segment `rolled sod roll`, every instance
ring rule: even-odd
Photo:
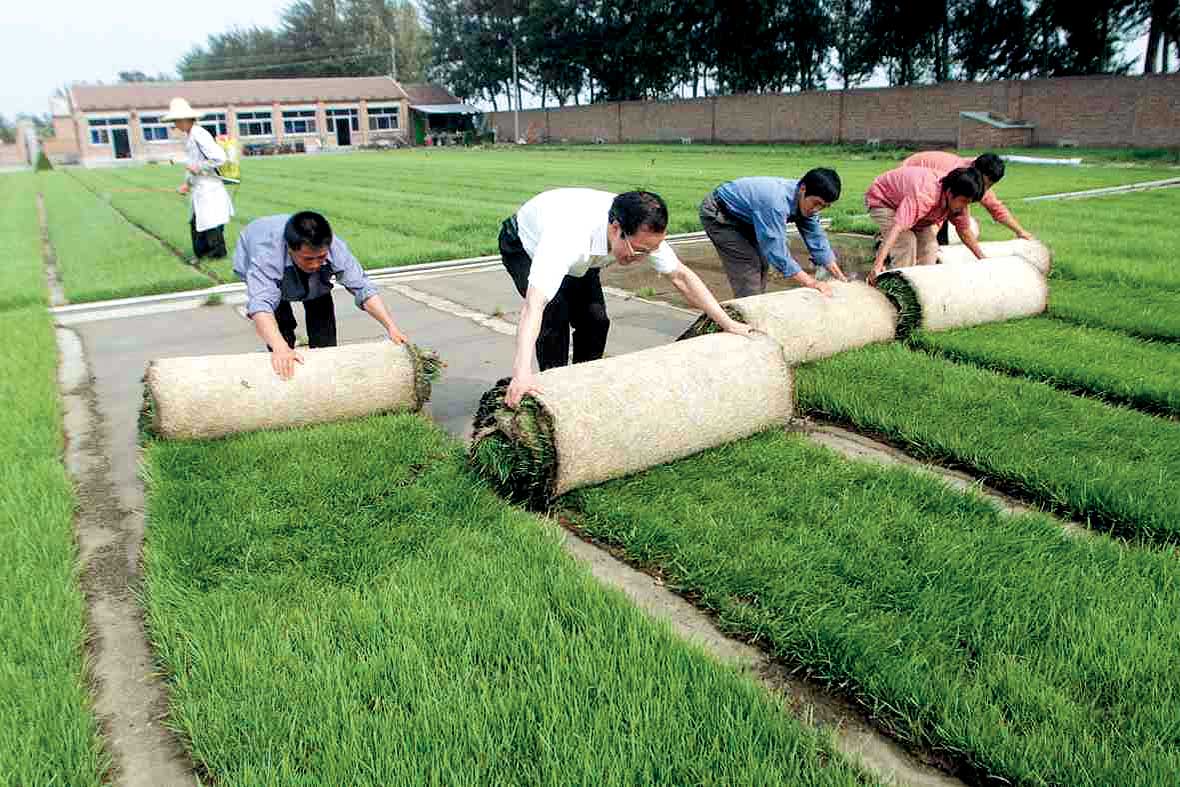
[[[909,267],[885,272],[878,278],[877,287],[897,305],[899,316],[897,338],[904,338],[918,328],[937,331],[1029,316],[1043,312],[1047,306],[1048,288],[1045,278],[1022,257],[1010,256],[965,263]]]
[[[293,427],[342,420],[380,412],[419,410],[430,398],[431,382],[437,378],[441,365],[436,356],[411,345],[382,341],[300,351],[304,359],[289,381],[278,378],[266,353],[167,358],[150,361],[145,376],[144,410],[141,414],[141,430],[148,436],[166,439],[212,438],[242,432]]]
[[[829,298],[810,288],[799,288],[722,302],[722,308],[732,317],[768,335],[781,345],[788,364],[795,365],[873,343],[893,340],[896,333],[897,311],[885,295],[864,283],[832,281],[833,295]],[[686,339],[719,331],[719,326],[703,314],[679,339]]]
[[[1014,239],[1009,241],[986,242],[980,244],[987,258],[1013,256],[1018,256],[1023,258],[1040,272],[1042,276],[1047,276],[1051,270],[1052,256],[1050,249],[1042,242],[1035,240]],[[943,264],[974,262],[979,261],[967,247],[960,245],[940,247],[938,257]]]
[[[484,395],[475,417],[470,455],[472,466],[504,496],[535,509],[546,509],[553,499],[570,490],[624,476],[787,423],[792,414],[793,376],[778,344],[767,337],[714,334],[611,358],[548,370],[537,376],[542,392],[525,398],[515,411],[503,404],[508,380],[503,380]]]

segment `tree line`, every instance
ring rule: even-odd
[[[514,104],[513,56],[521,83],[542,105],[856,86],[880,73],[894,86],[954,80],[1007,79],[1127,72],[1133,65],[1123,53],[1128,41],[1147,33],[1144,72],[1180,71],[1180,0],[747,0],[742,4],[702,0],[418,0],[297,0],[283,12],[276,28],[237,28],[215,35],[183,56],[176,69],[184,80],[394,74],[403,81],[437,80],[462,99]]]

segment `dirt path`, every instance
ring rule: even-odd
[[[110,477],[110,459],[81,339],[72,330],[58,328],[59,382],[64,404],[67,467],[73,478],[78,500],[76,525],[81,571],[81,585],[87,601],[88,650],[95,708],[114,767],[114,783],[128,787],[166,787],[198,784],[183,748],[162,722],[167,710],[167,694],[158,676],[146,635],[142,611],[136,595],[143,585],[139,559],[144,527],[141,488],[118,490]],[[141,503],[128,509],[123,503],[130,498]]]

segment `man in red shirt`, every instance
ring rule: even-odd
[[[885,268],[886,260],[891,259],[894,267],[904,267],[916,264],[935,264],[938,246],[935,236],[938,227],[948,220],[955,226],[967,247],[980,259],[985,256],[970,228],[967,210],[971,202],[979,201],[984,192],[982,175],[973,168],[957,168],[941,178],[932,170],[921,167],[900,167],[877,176],[866,193],[865,202],[871,216],[877,222],[883,237],[869,275],[870,284],[875,283],[877,277]]]
[[[1025,230],[992,190],[993,186],[1001,180],[1005,173],[1005,164],[999,156],[991,153],[985,153],[973,159],[961,157],[954,153],[941,151],[924,151],[912,155],[903,161],[902,167],[922,167],[933,170],[941,177],[955,169],[963,167],[973,167],[980,172],[984,182],[985,193],[980,202],[995,221],[1007,227],[1020,239],[1032,239],[1032,235]],[[939,242],[945,242],[940,233]]]

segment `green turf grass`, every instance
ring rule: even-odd
[[[1107,328],[1145,339],[1180,342],[1180,292],[1152,287],[1135,287],[1104,283],[1100,281],[1073,281],[1053,278],[1050,283],[1050,301],[1048,315],[1054,319],[1095,328]]]
[[[29,173],[17,173],[0,176],[0,244],[6,257],[4,284],[0,294],[0,310],[19,308],[36,304],[47,304],[47,285],[40,238],[36,198],[39,176]]]
[[[145,556],[149,628],[171,689],[170,719],[208,779],[220,785],[255,784],[855,784],[860,777],[817,736],[805,731],[756,685],[709,660],[601,585],[562,551],[553,527],[505,504],[468,472],[461,447],[417,416],[391,416],[283,433],[261,433],[211,442],[152,443],[147,450],[148,530]]]
[[[985,501],[908,470],[850,461],[779,431],[765,434],[562,498],[576,511],[574,521],[593,537],[621,546],[630,562],[657,570],[665,582],[718,616],[724,628],[760,643],[787,664],[853,694],[899,736],[947,753],[976,775],[968,783],[1047,785],[1157,785],[1171,783],[1180,768],[1175,709],[1180,703],[1180,617],[1180,565],[1169,551],[1130,548],[1104,538],[1071,539],[1044,516],[1005,517]]]
[[[1180,500],[1173,480],[1180,470],[1180,423],[1069,394],[1045,384],[932,357],[897,344],[868,347],[797,368],[799,408],[882,435],[916,455],[970,468],[992,483],[1014,491],[1041,504],[1088,521],[1094,528],[1163,541],[1180,539]]]
[[[1038,379],[1069,391],[1098,397],[1154,413],[1180,416],[1180,348],[1166,344],[1144,342],[1115,331],[1081,327],[1042,317],[945,332],[919,332],[911,337],[911,345],[931,353],[1008,373]]]
[[[109,763],[101,748],[84,671],[84,602],[78,583],[73,521],[75,498],[62,461],[62,413],[56,378],[57,353],[53,325],[43,306],[0,312],[0,332],[9,337],[0,350],[0,401],[5,402],[0,421],[0,441],[6,460],[0,464],[0,578],[0,714],[0,785],[99,785]]]
[[[54,172],[40,174],[47,210],[50,235],[66,295],[71,302],[93,301],[198,288],[212,285],[214,281],[185,264],[160,244],[130,224],[112,208],[89,191],[69,174]]]

